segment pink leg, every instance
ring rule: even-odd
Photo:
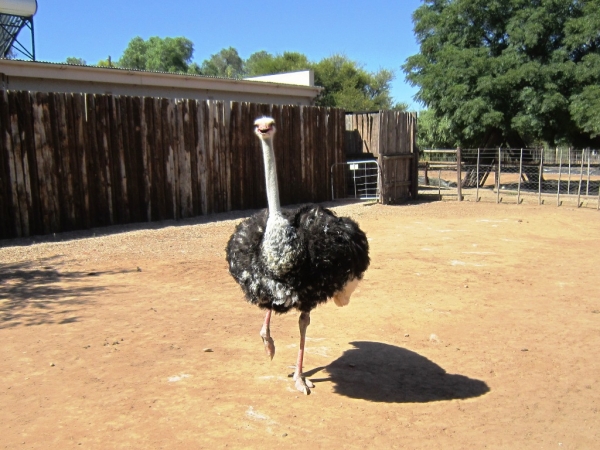
[[[260,332],[260,336],[262,337],[264,346],[265,346],[265,350],[268,356],[273,359],[275,352],[275,347],[273,339],[270,336],[270,322],[272,310],[267,310],[263,325]]]
[[[296,370],[293,377],[297,389],[307,395],[310,393],[309,388],[315,387],[312,382],[302,376],[303,370],[303,358],[304,354],[306,330],[310,322],[310,313],[306,312],[302,312],[299,317],[300,339],[300,345],[297,359]]]

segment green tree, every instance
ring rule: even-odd
[[[394,77],[393,72],[383,69],[375,73],[367,72],[356,62],[349,59],[343,55],[334,55],[311,65],[315,73],[315,84],[324,88],[317,101],[317,105],[343,108],[349,111],[368,111],[393,108],[390,91],[391,83]]]
[[[67,64],[76,65],[85,65],[87,64],[85,60],[81,58],[73,57],[67,57],[65,61]]]
[[[208,59],[203,61],[200,70],[203,75],[233,78],[242,78],[245,74],[244,62],[235,48],[229,47],[213,55]]]
[[[418,121],[417,142],[419,149],[432,149],[455,148],[456,144],[450,132],[449,121],[447,118],[443,117],[441,119],[437,118],[432,110],[424,110],[418,113]]]
[[[409,109],[409,104],[406,102],[397,102],[390,108],[393,110],[403,112],[407,112]]]
[[[193,54],[193,42],[183,37],[169,38],[162,38],[154,36],[145,41],[140,37],[133,38],[129,43],[123,54],[116,65],[120,67],[142,70],[169,72],[187,73],[191,70],[192,73],[197,72],[197,65],[190,64]]]
[[[311,64],[305,54],[294,52],[284,52],[283,54],[273,55],[265,51],[254,52],[246,61],[245,64],[247,76],[253,76],[266,75],[305,70],[311,68]]]
[[[575,77],[579,87],[570,99],[569,110],[573,119],[579,128],[595,137],[600,136],[600,1],[584,1],[581,16],[572,18],[566,22],[565,38],[566,46],[576,64]]]
[[[97,62],[96,66],[101,67],[114,67],[118,66],[112,61],[110,54],[106,60],[101,60]]]
[[[316,101],[316,105],[343,108],[349,111],[368,111],[384,109],[393,109],[405,111],[409,106],[405,103],[393,103],[390,93],[391,83],[394,77],[391,71],[382,69],[375,73],[367,72],[356,62],[343,55],[334,55],[315,63],[308,60],[305,54],[294,52],[284,52],[283,54],[273,55],[265,51],[260,51],[251,55],[246,61],[245,65],[248,76],[254,76],[313,69],[315,74],[315,85],[325,88]]]
[[[598,73],[598,1],[565,0],[526,1],[522,0],[425,0],[413,15],[415,33],[420,46],[420,53],[408,58],[403,67],[409,81],[420,89],[416,97],[431,110],[436,121],[446,120],[451,141],[462,146],[494,146],[504,144],[515,147],[536,143],[585,145],[590,143],[590,132],[598,133]]]

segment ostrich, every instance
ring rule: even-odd
[[[369,264],[367,236],[353,220],[336,216],[333,212],[317,205],[308,205],[292,210],[282,210],[280,205],[273,145],[273,138],[276,130],[273,118],[263,117],[255,120],[255,132],[262,144],[267,193],[268,209],[259,212],[238,224],[227,245],[226,252],[230,273],[241,287],[248,301],[267,311],[260,334],[267,354],[272,360],[276,348],[270,334],[271,312],[284,313],[293,308],[299,310],[300,342],[296,367],[293,377],[297,389],[307,395],[314,386],[302,373],[306,331],[310,321],[310,311],[331,297],[338,306],[347,306],[351,295]]]

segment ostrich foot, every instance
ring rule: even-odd
[[[260,335],[263,341],[264,347],[265,347],[265,351],[270,358],[272,360],[275,354],[275,348],[274,341],[270,336],[269,329],[264,327],[261,330]]]
[[[314,388],[314,385],[309,379],[302,376],[298,374],[294,374],[293,378],[295,381],[295,388],[306,395],[310,395],[310,388]]]

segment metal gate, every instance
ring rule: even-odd
[[[361,161],[352,161],[344,163],[336,163],[331,166],[331,174],[332,200],[344,198],[351,198],[363,200],[380,200],[381,174],[381,169],[377,161],[373,160],[363,160]],[[335,192],[335,186],[344,186],[344,192]]]

